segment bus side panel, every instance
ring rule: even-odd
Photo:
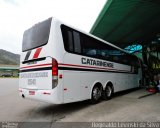
[[[114,77],[110,77],[114,75],[115,74],[109,74],[105,72],[106,73],[102,72],[97,72],[85,71],[87,72],[83,72],[81,75],[81,98],[85,100],[86,99],[91,99],[92,90],[95,84],[98,83],[102,83],[100,84],[104,87],[102,88],[105,88],[105,86],[108,80],[113,81],[114,81]]]
[[[84,58],[84,56],[76,55],[77,54],[66,53],[64,56],[64,63],[65,67],[64,76],[64,89],[66,89],[66,91],[64,91],[64,102],[71,102],[89,99],[91,98],[91,92],[94,85],[97,82],[101,83],[104,89],[108,82],[110,82],[112,83],[114,87],[114,91],[116,92],[128,89],[134,88],[138,86],[138,74],[132,74],[134,73],[130,72],[131,66],[124,65],[120,64],[114,63],[114,72],[111,72],[103,69],[103,70],[98,69],[100,68],[100,67],[89,65],[82,65],[81,59]],[[118,71],[123,70],[127,71],[127,74],[126,72],[122,73]],[[93,58],[95,59],[93,60],[99,60],[97,59]],[[86,57],[86,58],[90,58],[88,57]],[[94,70],[89,70],[92,69]]]
[[[64,103],[66,103],[80,101],[80,73],[76,71],[64,71]]]

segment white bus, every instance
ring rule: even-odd
[[[111,98],[113,93],[129,89],[138,87],[141,79],[141,70],[139,61],[137,57],[130,54],[121,49],[116,46],[94,36],[78,30],[68,26],[53,18],[50,18],[42,22],[36,24],[29,29],[25,31],[23,36],[22,51],[20,61],[19,91],[22,97],[56,104],[60,104],[73,102],[86,100],[89,99],[94,103],[96,103],[102,98],[106,100]]]

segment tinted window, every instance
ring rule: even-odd
[[[79,53],[81,53],[81,49],[80,38],[80,34],[77,32],[73,31],[74,43],[74,52]]]
[[[126,64],[130,63],[128,61],[127,54],[124,52],[109,45],[104,43],[89,36],[82,34],[81,36],[82,40],[81,41],[82,47],[82,51],[83,55],[91,56],[94,57],[107,60],[112,61],[119,63],[122,63]]]
[[[69,51],[73,51],[74,46],[73,45],[73,38],[72,31],[67,31],[67,38],[66,38],[68,43],[66,43],[67,47]]]
[[[61,26],[63,38],[65,50],[72,53],[75,53],[96,58],[102,59],[119,63],[135,66],[138,65],[138,61],[136,57],[120,50],[107,44],[100,41],[94,38],[84,34],[66,26],[63,25]]]
[[[72,29],[63,25],[61,26],[62,32],[62,33],[64,44],[65,50],[69,52],[73,52],[76,53],[81,54],[81,48],[80,33],[76,31],[75,31]]]
[[[31,28],[25,31],[23,36],[23,40],[22,51],[32,50],[30,49],[32,49],[46,44],[48,41],[50,30],[51,22],[52,18],[50,18],[46,20],[35,25]]]
[[[98,45],[98,42],[95,42],[97,41],[92,38],[85,35],[81,35],[82,39],[81,42],[83,47],[82,48],[82,54],[84,55],[96,57],[97,56],[99,51],[99,46],[101,45]]]
[[[73,40],[72,31],[68,29],[66,29],[68,28],[62,25],[62,33],[64,44],[65,50],[69,52],[73,52],[73,48],[74,48],[73,44]]]
[[[112,61],[114,61],[120,63],[123,55],[124,55],[124,53],[117,49],[107,44],[103,44],[103,48],[102,51],[105,55],[105,59]]]

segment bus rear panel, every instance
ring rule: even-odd
[[[59,95],[63,94],[57,90],[60,90],[57,85],[58,85],[58,64],[57,59],[55,54],[54,56],[54,52],[52,52],[50,44],[55,45],[54,42],[50,36],[52,18],[50,18],[46,20],[35,25],[29,29],[24,32],[23,39],[23,43],[21,57],[20,62],[21,60],[20,67],[20,72],[19,89],[20,95],[24,98],[28,98],[43,101],[57,104],[62,103],[62,96]]]

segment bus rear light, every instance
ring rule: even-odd
[[[58,61],[57,63],[56,59],[52,59],[52,88],[56,87],[58,83]]]
[[[58,76],[58,62],[54,59],[52,59],[52,76]]]
[[[53,67],[52,68],[52,76],[57,76],[58,75],[58,71],[57,68]]]

